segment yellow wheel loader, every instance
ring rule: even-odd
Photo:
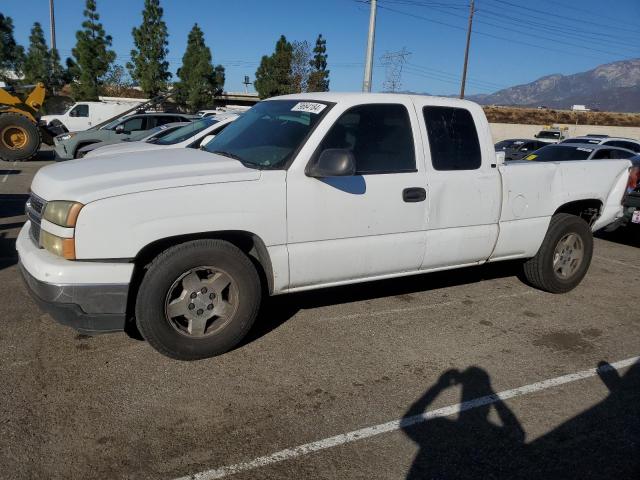
[[[33,88],[23,99],[17,95],[15,89],[0,86],[0,159],[8,161],[23,161],[32,158],[38,151],[42,142],[52,144],[52,135],[45,129],[39,126],[39,112],[44,101],[46,92],[45,87],[41,82],[34,86],[26,86],[21,89]]]

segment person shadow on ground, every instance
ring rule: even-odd
[[[479,367],[471,367],[461,372],[449,370],[410,407],[401,421],[401,429],[418,445],[419,450],[407,475],[407,480],[488,479],[517,479],[521,480],[558,479],[640,479],[640,362],[634,363],[622,377],[614,367],[601,361],[596,372],[609,391],[605,399],[530,442],[525,444],[525,431],[516,417],[492,390],[488,373]],[[458,384],[462,389],[460,412],[457,419],[451,416],[454,412],[445,407],[440,416],[428,413],[426,421],[422,416],[442,391]],[[489,416],[494,407],[500,424],[493,423]]]
[[[525,433],[517,418],[504,402],[495,399],[489,376],[485,370],[477,367],[470,367],[463,371],[449,370],[409,408],[401,422],[402,431],[420,447],[407,476],[407,480],[430,479],[477,479],[510,478],[515,466],[513,459],[521,458],[524,445]],[[420,418],[441,392],[455,385],[461,385],[461,408],[457,419],[453,418],[439,417],[419,422]],[[495,409],[500,425],[489,420],[491,408]]]

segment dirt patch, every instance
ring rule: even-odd
[[[620,126],[635,127],[640,126],[640,114],[628,113],[606,112],[576,112],[564,110],[519,108],[515,107],[499,107],[485,106],[483,109],[490,123],[526,124],[531,125],[548,125],[555,124]]]
[[[586,338],[583,333],[566,331],[557,331],[544,334],[533,341],[533,345],[545,347],[557,351],[586,352],[594,350],[594,344]]]

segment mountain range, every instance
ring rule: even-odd
[[[626,112],[640,112],[640,59],[632,59],[601,65],[589,71],[568,75],[554,74],[546,76],[527,84],[507,88],[491,94],[470,95],[465,98],[486,105],[511,105],[533,107],[543,106],[560,109],[568,109],[575,104],[585,105],[589,108],[603,111]]]

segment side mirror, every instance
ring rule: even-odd
[[[506,155],[504,151],[499,151],[501,152],[496,152],[496,166],[505,165]]]
[[[124,125],[121,124],[116,127],[115,132],[116,134],[120,134],[129,133],[125,131]]]
[[[202,149],[212,140],[214,139],[216,135],[214,134],[210,134],[208,135],[207,135],[201,140],[199,148]]]
[[[534,137],[535,138],[539,138],[539,134],[535,134]]]
[[[307,176],[315,178],[335,177],[346,176],[352,176],[356,173],[355,159],[351,151],[344,149],[326,149],[321,153],[316,162],[309,167],[306,172]]]

